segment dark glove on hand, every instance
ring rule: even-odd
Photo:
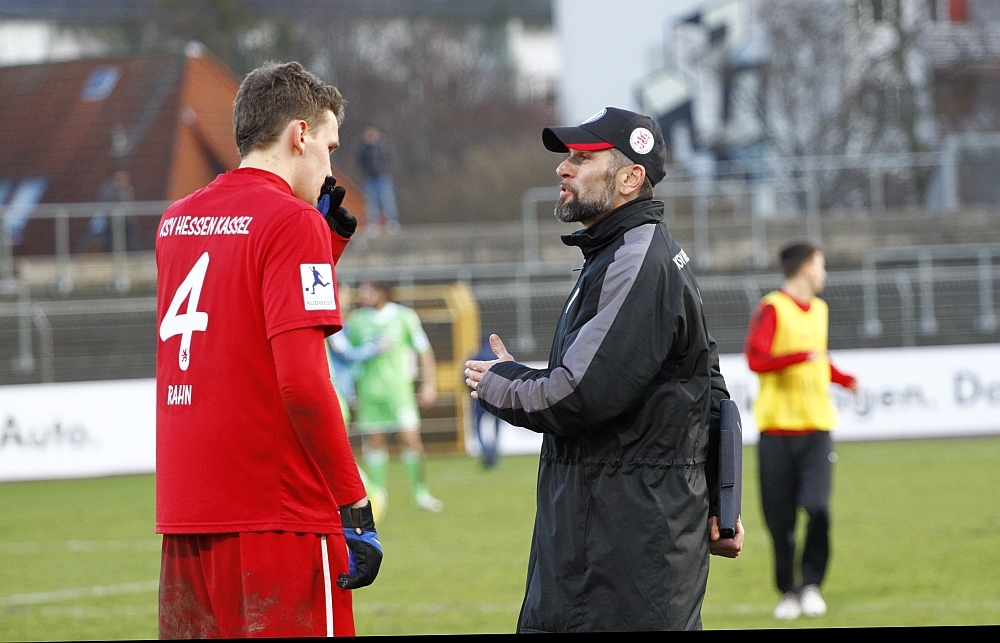
[[[344,238],[350,238],[354,233],[357,227],[357,220],[342,204],[347,190],[341,186],[336,186],[336,177],[328,176],[325,181],[320,193],[320,197],[317,208],[323,215],[327,223],[332,230]]]
[[[383,556],[382,549],[376,533],[371,503],[359,509],[346,506],[340,507],[344,535],[349,549],[349,574],[339,574],[337,584],[340,588],[349,590],[368,586],[374,581],[378,573]]]

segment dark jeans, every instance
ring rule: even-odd
[[[781,592],[793,591],[802,585],[821,584],[826,570],[830,552],[829,541],[829,506],[832,472],[832,442],[828,431],[816,431],[801,435],[785,436],[761,434],[758,448],[760,484],[764,517],[772,538],[774,550],[776,585]],[[795,583],[795,527],[798,507],[802,507],[809,516],[805,541],[801,557],[801,585]]]
[[[389,176],[367,177],[364,182],[364,189],[366,201],[366,226],[377,227],[384,220],[389,227],[399,226],[399,218],[393,182]]]

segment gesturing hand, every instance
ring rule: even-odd
[[[324,215],[329,228],[344,238],[350,238],[357,229],[357,220],[342,204],[347,191],[344,187],[336,185],[336,177],[328,176],[320,192],[320,198],[316,208]]]
[[[478,400],[478,387],[480,382],[487,371],[494,365],[499,362],[514,361],[514,359],[507,350],[498,335],[492,334],[489,339],[491,348],[498,359],[489,361],[470,360],[466,362],[465,376],[467,385],[472,388],[471,397]]]
[[[376,533],[371,503],[359,508],[348,506],[340,507],[343,530],[349,552],[349,574],[339,574],[337,585],[343,589],[355,589],[371,585],[377,576],[383,556],[382,549]]]

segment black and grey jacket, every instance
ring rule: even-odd
[[[663,202],[644,199],[624,205],[590,227],[562,237],[565,243],[581,247],[586,261],[558,323],[547,369],[535,370],[514,362],[498,363],[483,377],[477,393],[484,408],[506,421],[545,434],[539,469],[536,516],[525,597],[518,626],[519,632],[690,629],[700,628],[700,609],[707,581],[709,494],[706,463],[711,477],[715,462],[708,462],[710,416],[728,396],[713,342],[706,329],[700,293],[686,255],[662,223]]]

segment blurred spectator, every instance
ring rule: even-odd
[[[498,449],[500,422],[498,418],[487,411],[476,401],[473,408],[474,414],[473,420],[477,438],[481,449],[481,460],[485,468],[489,469],[494,467],[497,463],[499,454]],[[496,359],[489,342],[489,336],[484,336],[479,352],[471,359],[485,361]]]
[[[389,172],[394,156],[394,149],[389,139],[374,126],[368,126],[364,131],[356,151],[356,160],[364,175],[363,187],[366,199],[366,225],[377,229],[383,225],[389,233],[395,233],[399,227],[399,220],[393,182]]]

